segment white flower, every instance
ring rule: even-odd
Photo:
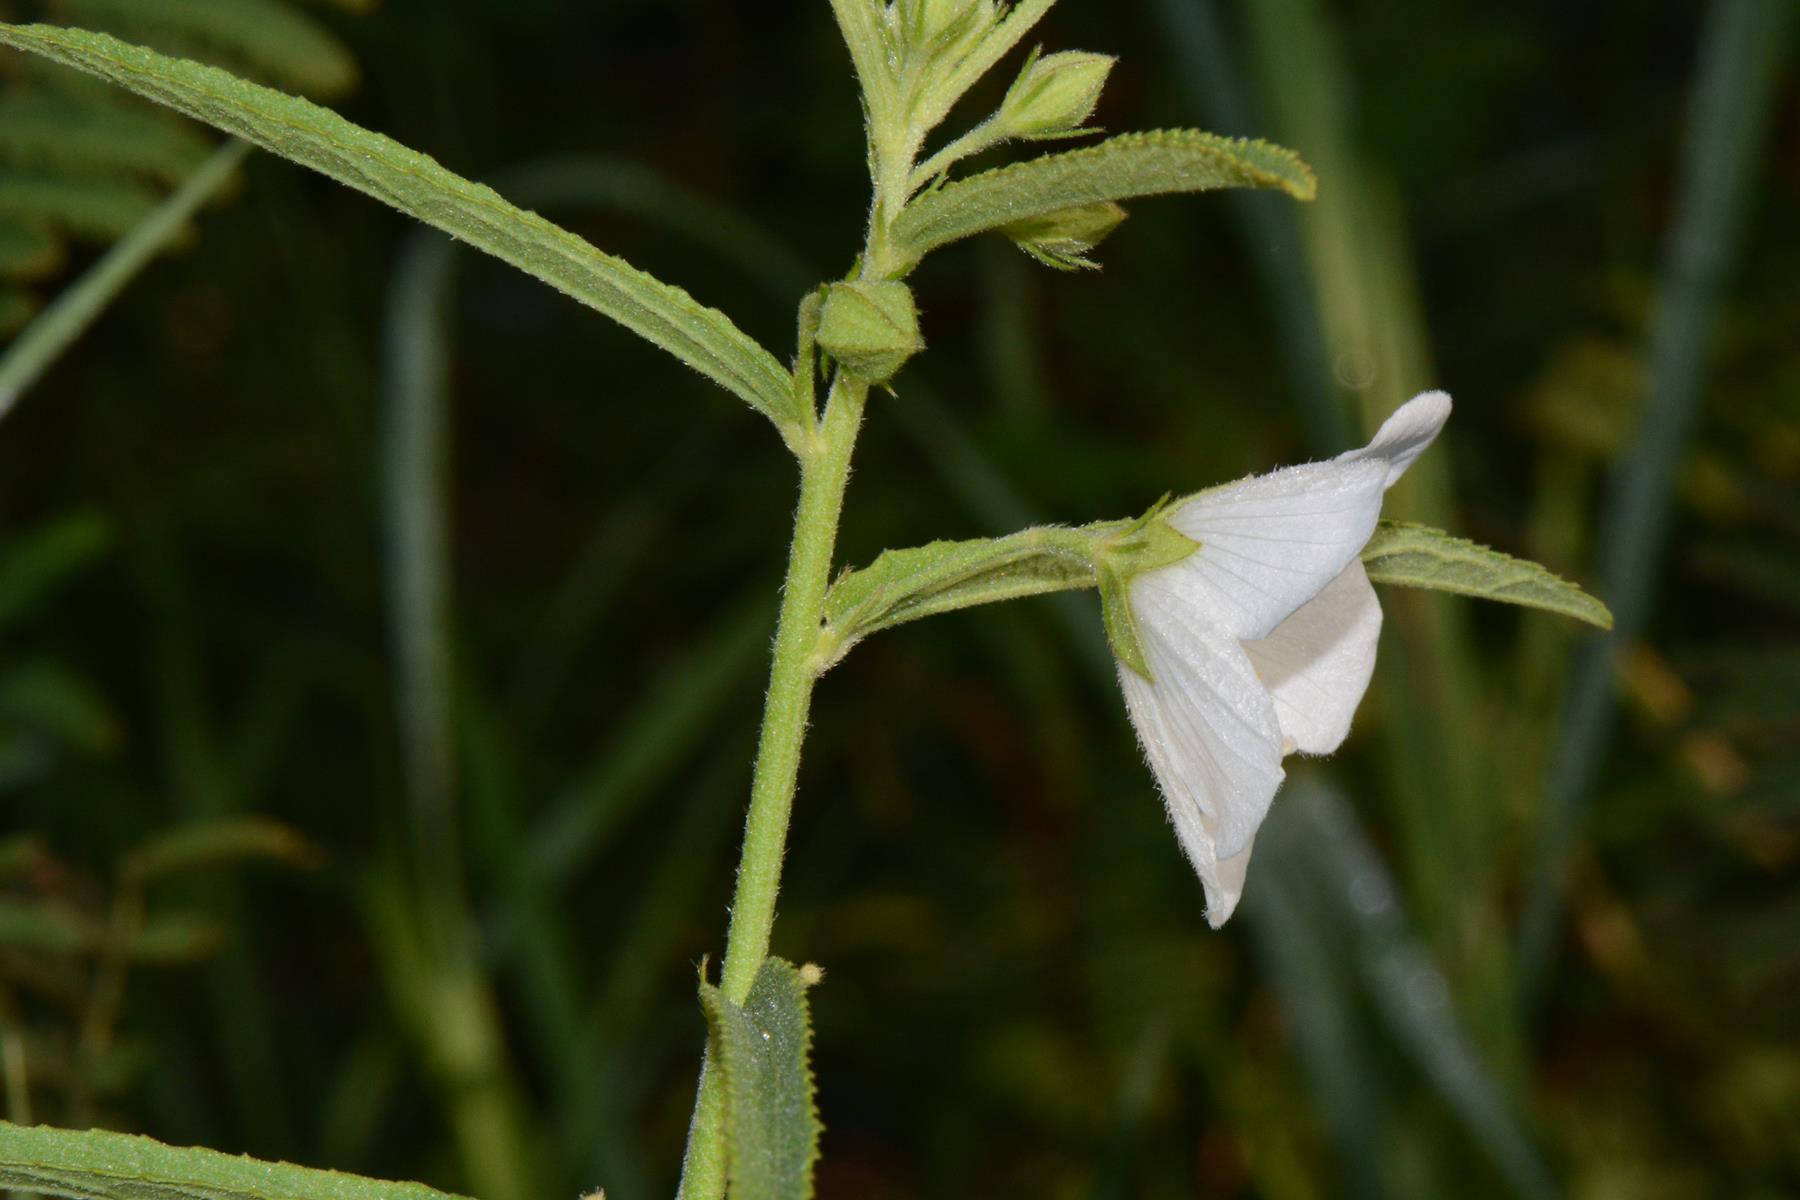
[[[1240,898],[1254,838],[1285,775],[1280,761],[1287,753],[1326,754],[1340,746],[1372,674],[1382,612],[1358,556],[1376,527],[1383,495],[1439,433],[1452,409],[1448,395],[1429,391],[1393,413],[1368,446],[1325,462],[1289,467],[1195,495],[1163,518],[1200,548],[1183,560],[1133,577],[1128,595],[1149,680],[1121,662],[1119,671],[1126,704],[1180,840],[1204,884],[1209,922],[1216,928],[1231,916]]]

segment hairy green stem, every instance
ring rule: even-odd
[[[822,625],[841,509],[868,387],[839,374],[833,386],[822,423],[801,451],[801,490],[777,630],[721,981],[722,992],[735,1004],[745,1001],[769,948],[795,786],[813,687],[824,665]],[[702,1072],[680,1194],[681,1200],[716,1200],[725,1193],[724,1105],[718,1075],[709,1063]]]
[[[61,357],[152,259],[169,246],[199,209],[224,187],[251,147],[235,138],[228,141],[191,175],[168,199],[120,240],[19,335],[0,362],[0,418],[4,418],[19,398]]]

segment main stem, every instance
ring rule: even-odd
[[[721,980],[722,992],[734,1003],[743,1004],[768,953],[802,744],[814,685],[822,665],[820,635],[841,509],[868,388],[839,373],[832,387],[823,419],[801,453],[801,488],[779,618]],[[725,1193],[725,1150],[722,1097],[717,1069],[709,1062],[703,1067],[684,1169],[680,1200],[716,1200]]]

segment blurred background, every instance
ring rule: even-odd
[[[1545,615],[1389,590],[1381,666],[1348,745],[1328,762],[1291,763],[1237,919],[1215,934],[1125,720],[1091,594],[948,615],[876,637],[824,680],[802,774],[775,952],[827,969],[813,998],[827,1197],[1791,1196],[1800,1191],[1800,135],[1792,0],[1586,4],[1481,0],[1063,0],[1037,40],[1122,56],[1097,120],[1110,130],[1192,125],[1294,145],[1320,172],[1318,203],[1228,194],[1138,202],[1090,275],[1049,273],[997,238],[944,250],[915,279],[930,347],[872,407],[841,543],[848,564],[892,546],[1138,513],[1159,497],[1350,446],[1417,389],[1451,390],[1457,415],[1387,510],[1537,559],[1601,594],[1620,616],[1612,637]],[[795,471],[759,417],[596,315],[317,176],[255,155],[77,342],[22,393],[0,428],[0,1056],[9,1118],[112,1128],[514,1200],[606,1188],[612,1200],[672,1194],[702,1040],[695,967],[721,949]],[[309,93],[689,289],[786,358],[801,290],[848,269],[868,195],[855,91],[827,6],[664,0],[216,0],[0,0],[0,16],[99,25]],[[0,324],[17,331],[209,161],[211,133],[0,52]],[[994,79],[951,122],[972,124],[1006,84]]]

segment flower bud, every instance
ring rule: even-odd
[[[907,7],[907,27],[909,39],[914,45],[929,47],[938,41],[959,35],[966,24],[981,10],[985,10],[991,23],[993,12],[993,0],[912,0]]]
[[[1003,102],[999,116],[1007,136],[1026,139],[1055,136],[1075,131],[1091,116],[1116,59],[1111,56],[1069,50],[1029,60]]]
[[[1028,254],[1047,265],[1059,270],[1090,269],[1098,266],[1086,256],[1126,219],[1126,210],[1115,202],[1103,201],[1069,208],[1017,221],[1002,227],[1002,232]]]
[[[887,381],[924,345],[919,332],[916,308],[909,287],[896,281],[857,281],[830,285],[821,310],[817,344],[844,369],[866,383],[877,384]]]

